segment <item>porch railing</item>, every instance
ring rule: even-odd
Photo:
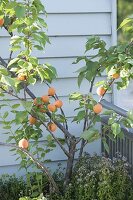
[[[103,135],[106,139],[106,141],[109,147],[109,153],[106,151],[103,144],[101,145],[102,153],[103,153],[107,156],[112,159],[112,158],[116,156],[117,153],[119,153],[126,158],[128,162],[131,166],[131,173],[133,178],[133,128],[127,128],[122,125],[121,126],[124,134],[124,138],[122,139],[118,138],[117,137],[115,141],[112,141],[108,136],[108,134]],[[102,100],[101,103],[106,109],[112,110],[116,112],[118,114],[125,117],[127,116],[127,111],[124,111],[126,110],[120,108],[105,100]],[[108,122],[108,117],[104,116],[102,118],[102,129]]]

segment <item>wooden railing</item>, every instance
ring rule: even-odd
[[[108,157],[112,159],[114,156],[115,158],[117,154],[121,154],[120,155],[125,157],[130,165],[131,165],[131,173],[133,178],[133,128],[127,128],[122,125],[121,125],[123,133],[124,133],[124,137],[121,139],[116,137],[116,139],[114,141],[110,139],[107,132],[103,135],[101,136],[106,138],[106,141],[109,147],[109,152],[106,151],[104,147],[103,143],[101,143],[101,149],[103,154]],[[116,106],[111,103],[107,102],[106,100],[102,100],[102,102],[101,102],[104,108],[105,107],[107,109],[112,110],[118,114],[125,117],[127,116],[127,111],[124,110]],[[104,127],[108,122],[108,118],[107,116],[103,116],[102,119],[102,131]]]

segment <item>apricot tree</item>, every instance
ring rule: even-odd
[[[95,127],[96,122],[102,121],[99,114],[102,110],[102,106],[101,101],[114,82],[117,84],[118,89],[125,88],[133,77],[132,69],[133,63],[133,58],[132,53],[133,48],[131,43],[112,47],[108,49],[106,47],[106,43],[98,37],[93,37],[89,38],[86,44],[86,48],[85,53],[90,51],[91,49],[96,50],[95,55],[89,57],[85,55],[79,58],[74,62],[75,64],[83,60],[86,65],[78,70],[78,85],[80,86],[83,80],[84,79],[88,80],[88,90],[85,95],[78,92],[76,92],[70,95],[70,101],[78,101],[79,103],[73,122],[79,123],[84,120],[83,131],[80,137],[76,137],[75,134],[70,132],[69,130],[67,117],[66,117],[62,108],[63,104],[56,93],[56,89],[51,86],[52,80],[57,77],[56,69],[48,63],[41,64],[38,58],[33,55],[34,50],[43,51],[49,39],[46,33],[47,25],[44,19],[46,12],[44,6],[40,0],[28,0],[18,1],[0,0],[0,26],[10,35],[10,54],[8,60],[4,60],[0,55],[0,81],[1,113],[1,121],[3,128],[9,135],[7,143],[0,143],[2,145],[12,146],[22,158],[21,167],[27,167],[33,162],[46,173],[53,189],[53,191],[59,192],[58,187],[51,175],[49,170],[45,166],[45,156],[58,145],[67,157],[67,163],[64,182],[64,188],[69,184],[73,170],[74,161],[76,152],[79,154],[79,158],[82,156],[84,148],[88,143],[92,142],[100,137],[100,132]],[[108,112],[111,116],[109,126],[111,126],[113,136],[121,137],[121,131],[120,124],[118,122],[117,116],[113,111]],[[31,85],[35,86],[38,81],[40,85],[45,84],[48,88],[47,93],[42,95],[41,97],[36,97],[33,90],[29,89],[30,84]],[[95,84],[95,80],[97,76],[101,76],[106,70],[107,74],[107,79],[97,83],[98,88],[97,93],[99,96],[99,101],[94,100],[93,95],[93,88]],[[43,135],[42,126],[46,129],[49,134],[46,139],[47,141],[41,147],[39,144],[39,140],[44,137]],[[133,115],[130,111],[125,123],[129,126],[133,126]],[[9,96],[19,101],[19,103],[14,102],[12,106],[9,101]],[[63,132],[61,139],[54,132],[59,129]],[[107,148],[105,139],[102,140]],[[12,145],[11,141],[16,143],[16,145]],[[117,78],[119,81],[115,82]],[[5,111],[7,107],[9,109]]]

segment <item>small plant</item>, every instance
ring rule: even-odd
[[[22,178],[20,178],[22,177],[18,178],[17,179],[15,175],[11,176],[10,176],[6,174],[0,177],[0,199],[3,200],[8,200],[6,199],[14,200],[18,200],[21,196],[25,196],[26,194],[25,188],[25,184]]]
[[[73,176],[73,180],[72,184],[75,189],[73,189],[73,193],[75,193],[75,200],[83,200],[81,199],[88,200],[96,199],[101,200],[128,200],[133,198],[133,184],[129,175],[128,171],[130,167],[129,166],[125,159],[121,158],[123,157],[114,158],[113,161],[104,157],[97,156],[93,156],[85,155],[86,156],[82,158],[80,162],[76,164],[75,169],[75,175]]]

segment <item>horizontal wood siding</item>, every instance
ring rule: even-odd
[[[96,13],[103,12],[101,13],[111,12],[112,10],[111,4],[111,0],[83,0],[85,1],[77,0],[57,0],[53,2],[53,0],[45,0],[41,1],[44,2],[46,9],[47,13],[80,13],[90,13],[94,12]]]
[[[82,131],[82,123],[77,125],[78,124],[71,123],[72,117],[76,114],[72,111],[78,106],[76,102],[69,103],[68,99],[68,95],[73,92],[78,91],[82,92],[84,94],[88,92],[89,85],[87,81],[84,81],[79,90],[77,83],[77,73],[74,72],[80,67],[84,65],[82,62],[77,65],[73,65],[72,62],[75,61],[76,57],[84,54],[86,39],[91,35],[98,35],[107,42],[107,48],[111,45],[114,40],[113,39],[115,35],[115,28],[112,22],[112,18],[114,9],[112,11],[112,3],[115,4],[115,1],[109,0],[83,0],[85,1],[77,0],[43,0],[45,5],[48,16],[46,20],[48,24],[48,34],[50,38],[51,45],[47,44],[45,52],[34,51],[33,55],[38,57],[41,63],[49,62],[56,67],[58,74],[58,79],[51,84],[57,89],[58,96],[63,100],[64,104],[64,110],[68,118],[68,122],[70,130],[78,137]],[[7,172],[11,173],[17,171],[19,165],[19,161],[15,161],[15,157],[12,152],[9,151],[10,148],[0,146],[0,173]],[[9,55],[9,51],[10,41],[9,35],[2,29],[0,32],[0,45],[1,47],[0,54],[4,59],[8,59]],[[65,160],[65,156],[57,145],[56,153],[55,150],[46,156],[52,160],[53,160],[53,164],[49,164],[53,169],[57,162]],[[36,95],[39,96],[46,93],[47,89],[45,85],[40,86],[38,82],[34,89],[31,85],[30,89],[35,92]],[[95,152],[98,153],[100,152],[100,142],[96,140],[96,142],[87,146],[85,149],[91,153]],[[48,133],[44,129],[43,140],[39,143],[42,144],[45,142]],[[1,130],[1,141],[6,140],[7,136],[3,134],[4,130]],[[112,97],[111,92],[106,95],[107,100],[111,101]],[[18,101],[8,96],[9,100],[11,104]],[[96,92],[96,86],[93,91],[94,96],[97,101],[98,98]],[[92,55],[96,53],[96,51],[88,51],[88,56]],[[62,137],[62,133],[58,130],[56,135]],[[102,78],[97,77],[97,81],[101,80],[101,79],[106,77],[104,73]],[[13,114],[8,117],[13,119]]]
[[[41,58],[60,58],[73,57],[82,56],[84,53],[85,48],[85,44],[87,40],[87,36],[62,36],[58,37],[50,37],[51,46],[50,44],[47,44],[45,52],[34,50],[33,55],[38,57]],[[3,51],[0,52],[2,57],[6,59],[8,58],[10,53],[9,49],[10,45],[10,39],[8,38],[2,38],[1,36],[0,41],[0,43],[3,48]],[[105,40],[107,43],[108,48],[111,44],[111,36],[101,36],[101,38]],[[91,51],[87,53],[89,54],[87,55],[91,55],[97,52],[94,51]],[[15,56],[14,54],[13,57]],[[77,45],[77,49],[76,47]]]

